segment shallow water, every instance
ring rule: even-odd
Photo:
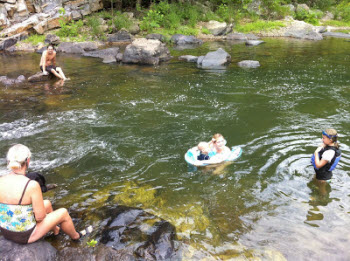
[[[263,46],[247,47],[241,43],[219,42],[207,43],[197,49],[171,50],[174,57],[169,63],[153,67],[148,66],[104,64],[98,59],[59,55],[58,60],[71,80],[62,86],[54,82],[14,87],[0,87],[0,151],[2,155],[0,173],[6,173],[5,153],[13,143],[25,143],[33,153],[31,169],[43,172],[49,182],[60,184],[57,189],[44,195],[53,201],[55,207],[68,207],[79,227],[99,221],[89,219],[89,213],[106,204],[124,203],[143,208],[168,220],[176,225],[181,245],[195,249],[192,258],[212,258],[249,257],[247,253],[237,250],[239,246],[256,251],[260,249],[280,252],[289,260],[346,260],[350,256],[349,195],[348,189],[350,162],[349,151],[350,109],[350,43],[340,39],[329,39],[318,42],[269,38]],[[324,196],[311,181],[313,173],[309,158],[321,140],[321,130],[331,126],[339,131],[343,155]],[[187,149],[204,140],[208,140],[217,132],[222,133],[230,146],[239,145],[244,149],[242,157],[232,164],[215,168],[194,169],[186,164],[183,157]],[[184,54],[201,55],[221,47],[232,55],[232,63],[224,70],[204,70],[196,68],[195,64],[177,61],[176,57]],[[20,74],[28,76],[36,72],[40,57],[36,54],[0,55],[0,74],[16,77]],[[236,62],[247,59],[258,60],[262,66],[252,70],[240,69]],[[71,243],[62,236],[57,239],[49,238],[58,248]]]

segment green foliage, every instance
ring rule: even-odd
[[[346,22],[350,22],[350,2],[348,0],[344,0],[346,1],[343,1],[336,7],[335,14],[336,19],[340,20],[340,19],[345,21]]]
[[[99,17],[100,17],[106,20],[109,19],[113,18],[112,17],[112,16],[111,12],[106,11],[105,9],[104,11],[102,11],[98,13]]]
[[[261,31],[269,31],[275,29],[279,29],[280,27],[284,27],[285,25],[283,22],[279,21],[270,21],[258,20],[251,23],[241,24],[237,24],[235,28],[238,32],[247,33],[251,32],[252,33],[257,33]]]
[[[297,11],[295,15],[295,19],[300,20],[302,20],[308,23],[315,25],[319,25],[319,19],[322,18],[323,14],[323,12],[318,10],[315,11],[311,10],[310,11],[303,9],[301,9]]]
[[[127,15],[118,11],[117,11],[114,17],[114,24],[116,28],[117,29],[119,30],[123,28],[128,29],[129,29],[132,24],[132,23],[131,19],[130,21]]]
[[[89,242],[87,242],[88,247],[95,247],[97,243],[97,241],[93,239]]]
[[[75,37],[79,36],[81,29],[83,26],[83,21],[81,20],[74,22],[76,21],[72,21],[69,23],[67,23],[66,19],[61,19],[59,22],[61,27],[59,31],[57,33],[58,36],[63,37]]]
[[[203,27],[202,29],[202,33],[205,34],[211,34],[211,31],[210,33],[209,29]]]
[[[163,23],[164,15],[162,14],[157,10],[152,10],[152,9],[148,11],[146,16],[143,19],[140,25],[140,29],[142,30],[146,30],[147,31],[152,32],[154,28],[158,28],[161,27],[162,23]]]
[[[64,16],[66,13],[65,9],[62,7],[60,9],[59,7],[58,13],[61,15],[59,16]]]
[[[27,38],[24,40],[22,41],[26,43],[32,43],[30,44],[36,45],[40,43],[44,43],[45,39],[45,35],[42,35],[35,34],[31,35]]]
[[[330,20],[328,21],[324,21],[322,24],[326,26],[329,25],[327,26],[343,27],[350,27],[350,21],[348,22],[344,21]]]
[[[99,18],[100,17],[95,16],[91,16],[87,18],[87,20],[86,25],[88,26],[93,37],[99,39],[103,37],[103,32],[100,27],[101,25]]]

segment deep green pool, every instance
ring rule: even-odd
[[[16,142],[26,144],[34,154],[31,169],[43,172],[49,182],[60,184],[56,190],[45,194],[58,207],[68,207],[80,227],[90,223],[98,226],[99,221],[88,214],[107,204],[123,204],[141,207],[170,221],[176,226],[181,244],[188,255],[185,259],[218,258],[266,256],[283,254],[288,260],[346,260],[350,255],[349,245],[350,237],[350,194],[348,189],[350,164],[350,43],[341,39],[328,39],[319,42],[268,38],[263,46],[247,47],[241,43],[218,42],[206,43],[198,49],[170,50],[174,58],[168,63],[153,67],[132,65],[103,64],[99,59],[60,55],[58,61],[72,80],[61,86],[53,82],[15,87],[0,87],[0,174],[7,173],[5,156],[9,147]],[[321,140],[321,130],[331,126],[339,132],[343,158],[334,173],[327,195],[322,195],[311,181],[313,173],[309,158]],[[217,132],[222,133],[230,146],[239,145],[244,151],[240,159],[230,165],[217,168],[193,169],[184,162],[184,152],[201,141],[209,140]],[[178,61],[177,56],[185,54],[201,55],[221,47],[233,57],[227,70],[209,71],[196,68],[195,64]],[[0,75],[17,76],[21,74],[28,76],[36,72],[40,54],[24,54],[8,55],[0,54]],[[237,62],[247,59],[261,61],[261,68],[248,70],[237,67]],[[68,239],[62,236],[57,239],[50,239],[58,248],[69,244]]]

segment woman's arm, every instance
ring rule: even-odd
[[[46,216],[46,210],[44,204],[42,193],[39,183],[35,182],[31,182],[35,185],[31,184],[30,192],[34,215],[37,222],[41,222]]]
[[[323,150],[323,146],[321,146],[317,148],[314,153],[315,159],[315,165],[317,169],[321,168],[328,163],[328,161],[323,159],[320,160],[319,156],[319,152],[322,148]]]

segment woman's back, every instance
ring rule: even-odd
[[[0,178],[0,203],[6,204],[17,205],[18,205],[26,185],[29,179],[26,177],[22,175],[10,174],[7,175]],[[21,205],[27,205],[32,203],[31,200],[31,192],[33,188],[34,183],[33,181],[28,183],[28,185],[22,199]]]

